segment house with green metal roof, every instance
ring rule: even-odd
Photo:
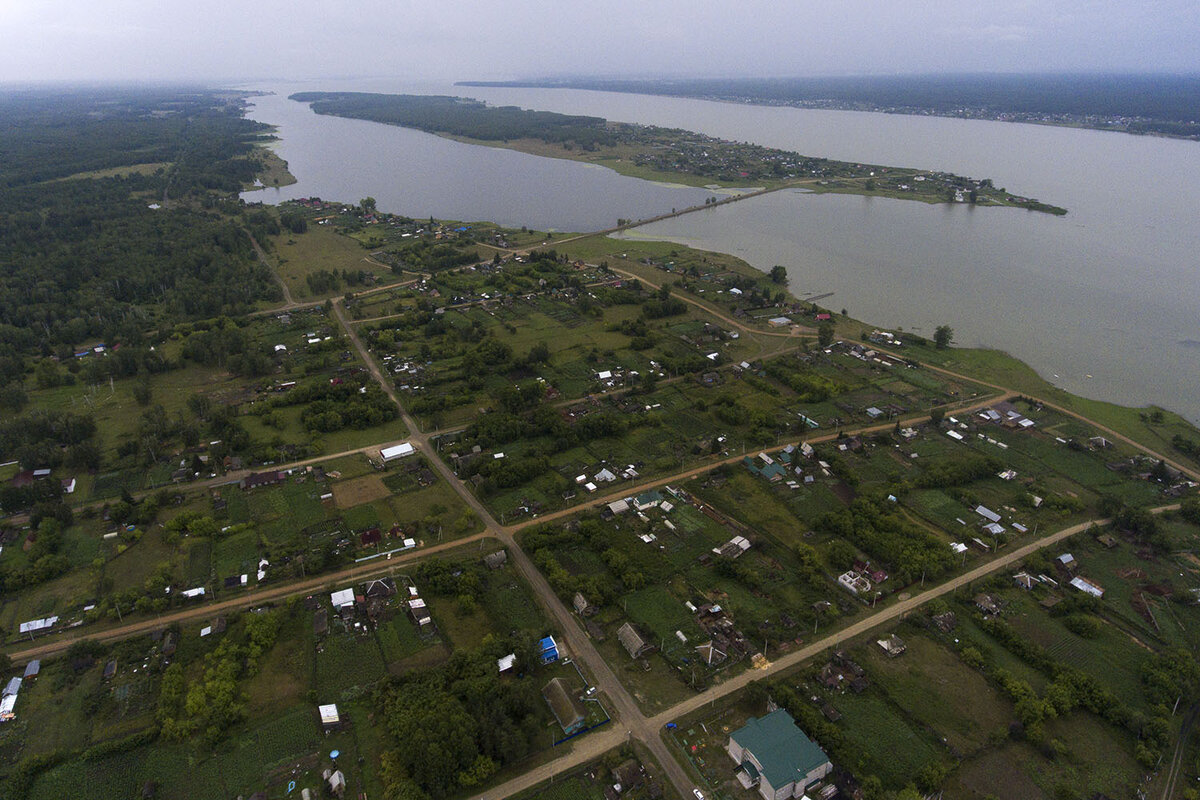
[[[744,727],[730,734],[727,751],[738,766],[735,774],[741,784],[748,789],[757,786],[759,793],[766,800],[781,800],[804,797],[806,789],[826,777],[832,770],[832,764],[822,749],[805,735],[796,725],[794,719],[782,708],[759,718],[751,719]]]

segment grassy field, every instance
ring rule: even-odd
[[[1143,772],[1132,756],[1132,743],[1097,719],[1083,712],[1077,712],[1048,724],[1048,733],[1062,748],[1061,754],[1050,757],[1027,743],[1008,742],[968,760],[960,766],[949,781],[945,796],[953,800],[982,800],[987,797],[1002,800],[1049,800],[1064,796],[1090,797],[1099,792],[1111,797],[1133,796]]]
[[[126,165],[77,173],[67,176],[54,179],[48,182],[56,182],[81,179],[99,179],[132,175],[152,175],[160,170],[166,170],[171,166],[170,162],[150,162],[141,164]]]
[[[1001,738],[1007,735],[1007,726],[1013,717],[1012,705],[997,693],[980,674],[964,665],[958,657],[924,636],[906,637],[907,651],[899,658],[889,658],[873,643],[858,652],[863,657],[860,661],[891,700],[913,720],[932,729],[944,737],[947,744],[957,752],[966,755],[984,749],[993,738]]]
[[[277,272],[288,287],[293,297],[299,300],[318,299],[331,296],[339,296],[358,287],[342,287],[315,294],[311,292],[307,280],[309,275],[318,271],[365,271],[376,277],[382,284],[400,279],[389,268],[369,258],[369,253],[359,242],[326,226],[310,225],[306,233],[296,234],[286,231],[273,239],[274,257]]]

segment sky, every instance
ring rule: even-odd
[[[969,72],[1193,72],[1200,70],[1200,4],[1194,0],[656,0],[351,0],[0,0],[0,82],[57,81],[228,81],[376,76],[461,80],[580,76],[631,77],[732,77]]]

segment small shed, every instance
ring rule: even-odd
[[[40,660],[34,659],[26,665],[23,675],[23,679],[27,681],[31,681],[37,677],[40,672]]]
[[[906,644],[897,634],[893,634],[885,639],[878,640],[877,643],[889,657],[896,657],[902,654],[906,651]]]
[[[323,705],[319,705],[318,710],[322,727],[325,730],[330,730],[339,727],[341,723],[340,715],[336,704],[327,704]]]
[[[596,607],[591,604],[581,592],[577,592],[573,599],[573,607],[578,614],[585,617],[594,615],[597,611]]]

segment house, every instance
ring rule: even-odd
[[[577,592],[573,599],[573,605],[575,610],[579,615],[584,617],[594,615],[597,611],[596,607],[590,604],[581,592]]]
[[[662,494],[656,490],[651,490],[637,495],[634,501],[635,507],[638,511],[645,511],[651,508],[658,507],[663,500]]]
[[[957,624],[957,618],[955,613],[951,611],[947,611],[933,616],[932,620],[935,626],[943,633],[951,633],[955,628]]]
[[[489,554],[484,557],[484,562],[489,569],[497,569],[504,565],[507,561],[507,551],[502,549]]]
[[[339,798],[343,797],[346,789],[346,780],[344,775],[340,769],[331,772],[327,769],[324,775],[325,780],[328,782],[330,792],[335,796]]]
[[[630,758],[611,770],[612,779],[622,793],[628,792],[641,786],[645,780],[645,772],[641,764],[635,758]]]
[[[280,470],[260,473],[252,473],[243,478],[239,483],[239,487],[243,490],[249,490],[265,486],[275,485],[285,480],[286,474]]]
[[[986,615],[995,615],[1000,613],[1001,609],[1000,601],[995,596],[986,593],[982,593],[975,596],[974,601],[976,607]]]
[[[567,735],[571,735],[583,729],[585,715],[580,704],[561,677],[556,677],[547,683],[542,691],[543,696],[563,731]]]
[[[877,643],[889,657],[896,657],[902,654],[906,651],[906,644],[898,635],[894,634],[885,639],[877,640]]]
[[[397,589],[394,579],[385,576],[384,578],[374,579],[364,584],[364,596],[369,599],[384,599],[389,598],[397,594]]]
[[[353,589],[349,588],[331,593],[331,601],[334,609],[339,611],[343,608],[353,605],[355,601]]]
[[[696,647],[697,652],[706,665],[711,666],[718,664],[725,660],[727,654],[716,647],[713,641],[709,641]]]
[[[411,443],[405,442],[394,446],[380,449],[380,456],[384,463],[410,456],[415,453],[415,448]]]
[[[735,559],[739,557],[751,547],[751,543],[743,536],[734,536],[730,541],[717,548],[712,549],[713,553],[728,559]]]
[[[40,672],[40,660],[34,659],[27,664],[23,674],[23,680],[28,681],[34,680]]]
[[[735,775],[745,789],[757,787],[760,795],[767,800],[779,800],[804,797],[806,788],[827,776],[832,770],[832,764],[822,749],[808,738],[796,725],[792,717],[781,708],[762,717],[750,720],[747,725],[731,734],[726,750],[738,766]]]
[[[1018,587],[1025,590],[1030,590],[1034,587],[1036,580],[1034,577],[1024,572],[1020,572],[1013,576],[1014,583]]]
[[[871,585],[869,580],[854,570],[850,570],[838,577],[838,584],[855,595],[863,594],[871,590]]]
[[[1088,579],[1077,576],[1070,581],[1070,585],[1077,589],[1098,599],[1103,597],[1104,589],[1098,584]]]
[[[634,627],[631,622],[626,622],[617,630],[617,635],[620,642],[625,648],[632,658],[639,658],[645,653],[653,648],[645,642]]]
[[[542,664],[548,664],[558,660],[560,656],[558,644],[552,636],[547,636],[539,641],[539,657]]]

